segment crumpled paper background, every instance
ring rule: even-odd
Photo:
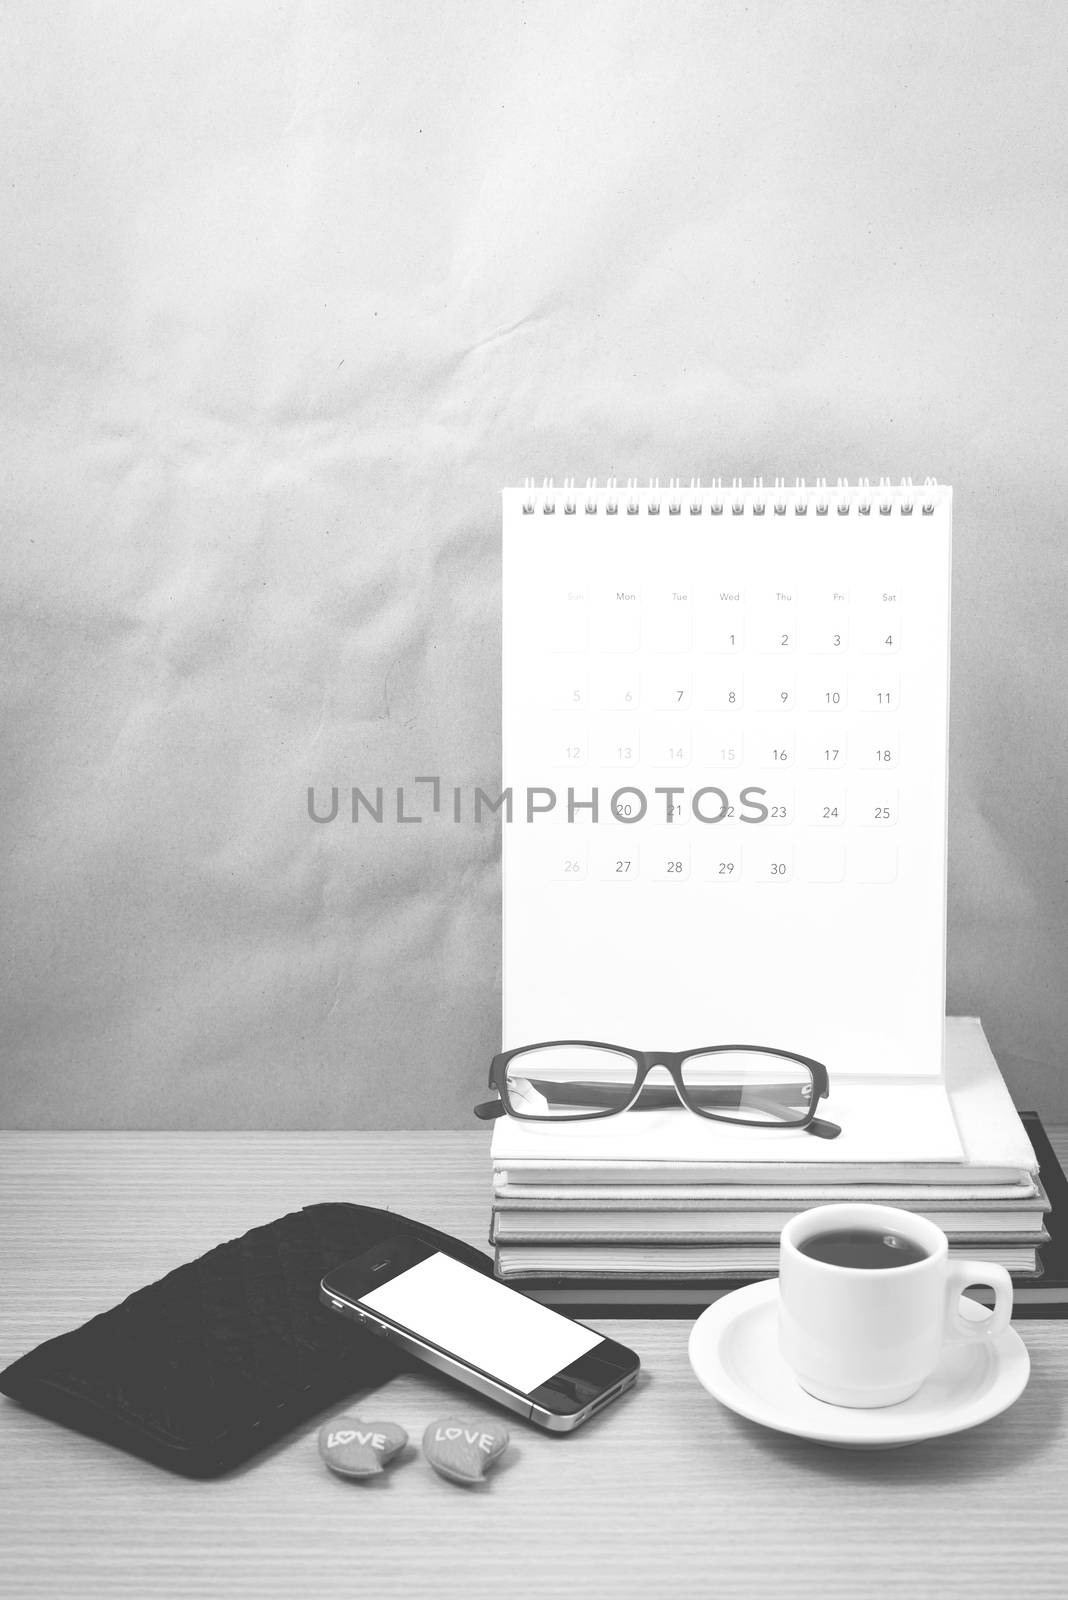
[[[1063,1039],[1068,1036],[1065,685],[1065,10],[1058,4],[485,3],[59,4],[15,0],[4,8],[0,106],[4,257],[2,677],[3,1119],[8,1125],[89,1127],[466,1126],[499,1036],[499,842],[492,824],[358,825],[309,821],[306,788],[396,786],[428,773],[460,786],[499,785],[499,487],[527,476],[933,475],[956,486],[948,1006],[980,1014],[1019,1100],[1068,1118]]]

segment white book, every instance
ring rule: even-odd
[[[494,1201],[499,1209],[658,1209],[729,1209],[744,1205],[759,1211],[789,1203],[809,1206],[843,1199],[841,1183],[805,1184],[801,1190],[795,1182],[755,1184],[702,1183],[686,1185],[619,1183],[554,1185],[508,1181],[506,1172],[494,1174]],[[940,1205],[1014,1208],[1040,1197],[1046,1206],[1039,1181],[1029,1175],[1009,1183],[987,1184],[973,1183],[867,1182],[851,1185],[849,1197],[895,1205],[913,1202],[917,1209],[929,1210]]]
[[[1020,1184],[1037,1174],[1038,1163],[977,1018],[950,1018],[945,1025],[945,1082],[832,1083],[830,1097],[820,1105],[820,1116],[841,1124],[842,1136],[829,1142],[799,1131],[740,1127],[700,1118],[681,1108],[630,1112],[588,1122],[538,1123],[503,1117],[495,1124],[491,1153],[496,1174],[506,1182],[561,1187],[577,1184],[694,1185],[713,1177],[721,1184],[862,1184],[867,1183]]]
[[[720,1273],[741,1274],[778,1272],[779,1245],[656,1245],[557,1246],[520,1245],[499,1247],[496,1252],[497,1274],[503,1279],[589,1277],[648,1279],[679,1279]],[[1034,1246],[985,1243],[951,1248],[951,1256],[980,1259],[1000,1265],[1013,1272],[1035,1272],[1038,1262]]]
[[[696,1241],[713,1242],[743,1238],[756,1241],[777,1239],[787,1222],[814,1203],[806,1198],[791,1205],[757,1211],[752,1209],[675,1211],[657,1210],[609,1211],[571,1210],[558,1207],[519,1211],[494,1210],[491,1231],[492,1244],[528,1242]],[[1004,1237],[1016,1242],[1045,1243],[1043,1209],[988,1211],[980,1208],[934,1209],[911,1202],[901,1208],[921,1213],[943,1230],[952,1241]]]

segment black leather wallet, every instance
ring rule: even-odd
[[[225,1243],[177,1269],[74,1330],[42,1343],[0,1373],[0,1392],[47,1417],[190,1477],[210,1478],[239,1465],[320,1411],[419,1363],[325,1307],[318,1297],[323,1274],[396,1232],[413,1231],[480,1271],[492,1274],[492,1263],[483,1253],[439,1231],[392,1212],[346,1203],[323,1203],[292,1213]]]

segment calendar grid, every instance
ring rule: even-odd
[[[927,1076],[940,1071],[944,1000],[945,800],[951,491],[939,485],[784,485],[573,485],[505,491],[504,783],[541,786],[561,799],[535,826],[507,828],[504,848],[506,1043],[535,1036],[602,1036],[620,1009],[637,1024],[658,1022],[658,996],[678,1013],[679,1026],[708,1036],[718,1020],[758,1030],[771,1012],[783,1043],[816,1055],[822,1040],[846,1073]],[[711,999],[708,962],[729,980],[727,996]],[[656,952],[676,946],[674,966]],[[760,966],[772,985],[753,982]]]

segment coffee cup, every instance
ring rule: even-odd
[[[843,1407],[874,1408],[897,1404],[916,1392],[935,1369],[945,1343],[988,1341],[1008,1327],[1012,1309],[1012,1287],[1008,1272],[995,1264],[950,1258],[945,1233],[927,1218],[889,1206],[864,1203],[839,1203],[812,1208],[791,1219],[781,1233],[779,1334],[781,1354],[803,1388],[817,1399]],[[960,1294],[971,1285],[987,1286],[995,1294],[994,1312],[982,1320],[965,1319],[960,1310]]]

